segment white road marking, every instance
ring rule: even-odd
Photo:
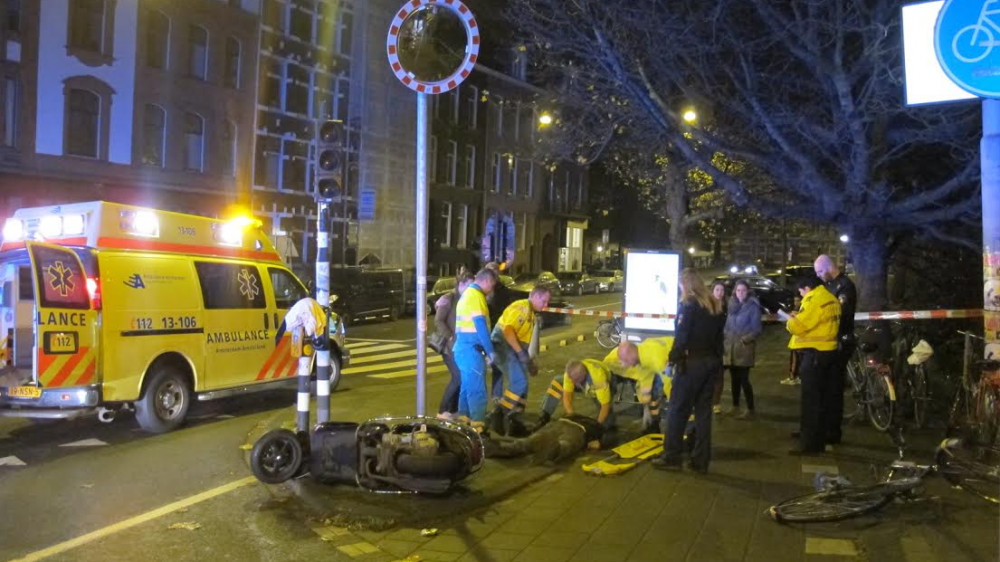
[[[119,522],[49,547],[28,554],[23,557],[8,562],[32,562],[62,553],[102,538],[183,509],[256,482],[256,478],[251,476],[214,488]]]
[[[804,473],[819,473],[821,472],[829,474],[839,474],[838,466],[832,465],[813,465],[803,464],[801,467],[801,471]]]
[[[370,347],[365,347],[357,350],[351,349],[351,358],[353,363],[355,357],[362,355],[393,350],[406,349],[408,348],[413,349],[412,347],[404,344],[383,344],[379,345],[374,345]]]
[[[858,552],[854,541],[845,539],[831,539],[825,538],[807,537],[805,544],[805,553],[815,555],[829,555],[851,557],[856,557]]]
[[[407,350],[381,354],[373,356],[366,356],[356,360],[352,354],[351,363],[352,366],[362,364],[374,363],[390,359],[397,359],[405,357],[416,357],[416,350],[411,348],[412,349]]]
[[[351,374],[372,373],[385,370],[403,367],[412,367],[416,366],[416,358],[412,359],[385,363],[380,363],[368,366],[356,367],[350,367],[343,370],[343,374],[347,375]],[[435,363],[440,363],[444,361],[439,355],[429,355],[427,361],[428,364]]]
[[[392,379],[410,377],[416,376],[416,369],[409,369],[411,370],[401,371],[393,373],[379,374],[368,375],[368,378],[383,379]],[[428,366],[426,372],[428,374],[434,374],[448,372],[448,369],[446,365],[438,365],[434,366]]]
[[[353,351],[353,350],[375,345],[379,342],[369,341],[349,341],[345,343],[345,347]]]
[[[26,463],[17,457],[15,456],[8,456],[6,457],[0,458],[0,466],[26,466]]]
[[[72,442],[59,445],[59,447],[89,447],[109,445],[107,443],[95,438],[91,438]]]

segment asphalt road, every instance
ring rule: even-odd
[[[0,559],[111,560],[128,558],[148,560],[211,559],[286,559],[290,548],[296,550],[296,559],[322,555],[323,549],[298,513],[283,513],[288,498],[250,478],[245,458],[247,445],[258,435],[293,418],[294,392],[279,391],[193,404],[186,427],[166,435],[150,435],[139,431],[132,414],[125,413],[109,425],[89,417],[75,420],[35,422],[23,419],[0,418]],[[354,360],[331,400],[332,419],[360,420],[385,413],[404,414],[415,412],[415,378],[412,374],[414,319],[354,326],[347,333]],[[557,350],[541,356],[542,377],[550,376],[565,363],[567,353],[558,347],[558,341],[593,332],[597,319],[577,317],[566,325],[543,329],[542,340]],[[432,362],[429,367],[427,411],[433,413],[447,377],[441,364]],[[620,306],[620,294],[574,298],[575,307],[614,310]],[[167,528],[174,523],[202,526],[197,530]],[[304,535],[313,538],[311,546],[298,547]],[[203,493],[219,495],[190,504]],[[593,348],[592,355],[601,353],[594,342],[584,344]],[[162,516],[149,519],[151,510]]]

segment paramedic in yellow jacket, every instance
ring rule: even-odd
[[[792,315],[779,311],[779,318],[787,323],[786,327],[791,336],[789,348],[797,351],[800,357],[799,374],[801,381],[800,440],[799,447],[789,452],[794,455],[823,453],[827,442],[826,429],[829,425],[829,416],[834,412],[832,391],[835,387],[833,377],[838,376],[836,357],[841,309],[839,300],[828,291],[817,277],[811,276],[801,280],[798,285],[799,291],[803,298],[800,310]]]
[[[550,290],[544,287],[535,287],[529,294],[528,298],[515,301],[506,307],[493,330],[491,337],[497,354],[497,365],[504,375],[504,389],[494,388],[494,396],[497,400],[500,413],[506,420],[507,431],[500,433],[519,434],[526,433],[519,415],[523,412],[528,388],[528,375],[534,376],[537,372],[537,366],[529,355],[528,349],[537,319],[537,313],[546,307],[550,299]]]
[[[593,359],[569,360],[563,374],[553,378],[543,400],[539,422],[539,427],[549,422],[557,407],[562,404],[565,416],[574,415],[573,399],[577,390],[595,400],[598,412],[595,420],[607,430],[615,425],[614,413],[612,408],[611,371],[603,362]]]
[[[496,273],[489,269],[482,269],[476,274],[474,283],[468,286],[456,305],[455,341],[453,345],[453,356],[460,372],[461,381],[458,410],[459,421],[470,423],[476,431],[483,432],[487,405],[486,381],[485,377],[487,362],[492,363],[496,360],[495,351],[490,336],[489,315],[486,297],[492,292],[497,280]]]
[[[648,406],[655,425],[659,420],[661,404],[669,396],[671,381],[667,374],[667,366],[669,362],[669,354],[673,344],[673,337],[667,336],[656,338],[648,338],[637,345],[630,342],[622,342],[604,358],[603,362],[614,374],[635,381],[637,397],[640,403]]]

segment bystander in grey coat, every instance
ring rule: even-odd
[[[752,419],[755,414],[755,407],[753,389],[749,377],[750,368],[755,365],[755,354],[756,340],[762,330],[762,308],[757,298],[751,295],[749,286],[743,279],[735,283],[732,297],[727,306],[727,316],[724,331],[724,348],[723,365],[730,370],[733,412],[739,409],[741,392],[745,397],[747,409],[738,416],[744,419]]]

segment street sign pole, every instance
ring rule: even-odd
[[[478,25],[471,10],[459,0],[409,0],[397,12],[390,26],[386,44],[388,61],[392,70],[400,82],[417,93],[415,245],[416,289],[416,345],[417,349],[416,382],[417,415],[424,416],[426,404],[427,320],[428,215],[429,199],[427,169],[427,139],[429,133],[427,115],[428,95],[442,94],[454,89],[471,74],[477,60],[480,42]],[[464,46],[454,32],[464,30]]]
[[[427,159],[427,93],[417,92],[417,100],[416,179],[416,310],[417,383],[416,394],[416,407],[417,415],[424,415],[426,404],[427,316],[427,285],[426,281],[428,250],[427,244],[428,218]]]

